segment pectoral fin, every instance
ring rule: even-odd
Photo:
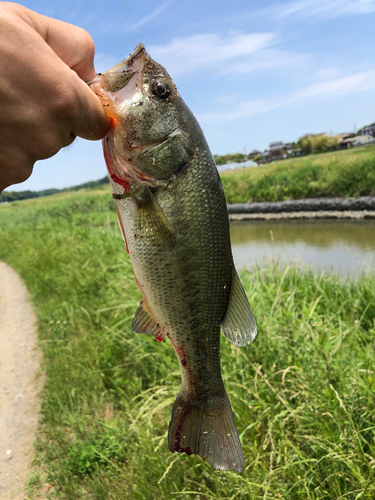
[[[167,246],[174,245],[175,239],[173,231],[164,212],[160,206],[157,200],[149,188],[144,188],[135,196],[136,208],[136,225],[139,229],[141,236],[148,240],[152,239],[161,244]]]
[[[133,320],[131,326],[131,331],[134,333],[146,333],[152,335],[159,340],[161,340],[166,337],[160,327],[150,315],[144,306],[143,302],[142,300],[136,312]]]
[[[257,331],[256,322],[248,300],[236,270],[234,266],[233,266],[230,296],[228,307],[222,326],[222,332],[227,339],[237,346],[244,346],[250,343],[255,338]]]

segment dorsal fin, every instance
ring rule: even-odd
[[[159,340],[165,339],[165,334],[160,327],[151,316],[145,308],[142,300],[136,312],[133,320],[131,326],[131,332],[136,333],[146,333],[152,335]]]
[[[222,332],[225,337],[236,346],[244,346],[250,343],[255,338],[257,331],[256,322],[247,297],[236,270],[233,265],[230,297],[227,311],[222,324]]]

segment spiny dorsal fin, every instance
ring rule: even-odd
[[[227,311],[222,324],[222,332],[227,339],[237,346],[244,346],[250,343],[255,338],[257,331],[256,322],[247,297],[236,270],[234,266],[233,267],[230,297]]]
[[[131,332],[136,333],[146,333],[154,336],[159,340],[165,338],[165,334],[162,331],[160,327],[150,315],[144,307],[143,301],[142,300],[136,312],[133,320],[131,326]]]
[[[161,244],[169,246],[174,245],[175,241],[174,234],[165,214],[154,195],[148,187],[146,187],[140,191],[140,193],[135,196],[137,210],[136,214],[137,222],[137,226],[145,238],[154,240]]]

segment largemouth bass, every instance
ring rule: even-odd
[[[216,166],[199,124],[180,96],[176,87],[166,70],[148,55],[143,45],[139,44],[130,56],[92,81],[89,85],[101,99],[109,116],[113,117],[113,127],[103,141],[108,174],[120,226],[133,266],[135,277],[143,296],[131,326],[131,332],[152,334],[158,341],[168,337],[172,343],[181,368],[181,388],[173,408],[168,437],[169,450],[199,455],[216,469],[243,471],[244,458],[233,415],[220,371],[220,331],[238,347],[251,343],[256,334],[256,323],[249,303],[234,266],[231,249],[226,201]]]

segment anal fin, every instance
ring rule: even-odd
[[[255,337],[257,333],[257,328],[255,319],[251,307],[236,270],[234,266],[233,267],[230,297],[227,311],[222,324],[222,332],[225,337],[236,346],[244,346],[250,343]]]
[[[160,326],[155,321],[144,307],[143,301],[142,300],[136,312],[133,320],[131,326],[131,332],[136,333],[146,333],[154,336],[157,340],[161,341],[165,338],[165,334],[162,330]]]

